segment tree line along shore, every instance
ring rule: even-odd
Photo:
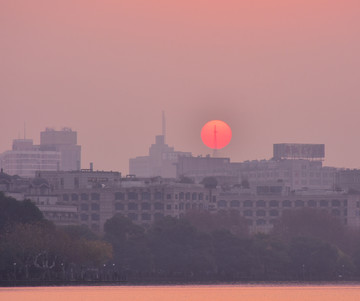
[[[19,201],[0,193],[0,285],[47,285],[119,283],[177,283],[275,281],[360,281],[360,231],[347,228],[337,218],[316,209],[308,209],[284,212],[271,233],[250,233],[245,220],[234,212],[220,212],[213,214],[206,211],[191,211],[181,218],[166,217],[160,218],[147,228],[135,224],[122,215],[116,215],[105,223],[103,235],[99,235],[82,226],[57,227],[44,218],[40,210],[28,200]]]

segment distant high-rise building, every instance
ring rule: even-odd
[[[164,178],[175,178],[177,174],[176,173],[176,166],[179,157],[190,157],[193,155],[189,152],[175,151],[173,147],[169,147],[166,143],[166,124],[165,113],[163,110],[162,115],[162,135],[157,135],[155,143],[150,146],[148,156],[141,156],[129,159],[129,173],[138,177],[153,177],[160,176]]]
[[[190,157],[193,155],[189,152],[175,151],[173,147],[169,147],[164,141],[166,136],[162,135],[157,135],[156,138],[156,143],[151,145],[149,149],[149,155],[133,158],[129,160],[129,168],[130,174],[136,175],[138,177],[149,177],[160,176],[166,178],[176,178],[176,166],[179,157]]]
[[[77,144],[77,132],[73,131],[69,128],[64,128],[58,131],[48,128],[40,133],[40,150],[47,151],[51,150],[53,151],[57,151],[61,153],[61,157],[60,170],[64,171],[75,170],[81,170],[81,146]]]
[[[0,155],[0,165],[3,171],[10,175],[18,175],[24,177],[34,177],[37,170],[46,171],[57,171],[60,167],[61,156],[60,152],[54,150],[50,150],[44,151],[40,150],[39,146],[33,144],[33,140],[29,139],[13,139],[13,145],[12,150],[6,151]]]
[[[34,145],[32,139],[17,139],[13,140],[12,150],[6,151],[0,155],[0,166],[4,172],[10,175],[18,175],[24,177],[34,177],[36,171],[57,171],[61,170],[65,171],[74,170],[80,170],[81,152],[81,146],[77,145],[77,133],[72,131],[71,129],[66,128],[60,131],[57,131],[49,129],[41,133],[41,141],[40,145]]]
[[[292,190],[305,189],[334,189],[335,177],[338,168],[323,166],[322,161],[325,155],[325,146],[321,144],[274,144],[274,157],[269,160],[257,160],[241,162],[230,162],[229,158],[204,157],[180,158],[177,164],[177,176],[184,176],[192,178],[199,183],[205,176],[215,176],[233,182],[235,178],[239,184],[245,180],[252,186],[258,185],[265,182],[282,182]]]

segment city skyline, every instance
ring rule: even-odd
[[[212,154],[201,141],[200,130],[206,122],[215,119],[225,120],[233,130],[232,142],[221,152],[236,161],[270,158],[273,143],[324,143],[327,147],[325,166],[360,168],[360,142],[353,138],[357,123],[357,113],[360,108],[360,94],[357,81],[360,75],[359,2],[348,0],[320,2],[256,1],[247,4],[229,0],[225,3],[184,1],[177,3],[138,1],[108,2],[104,3],[68,2],[41,3],[37,1],[18,5],[13,1],[3,1],[0,5],[0,35],[3,40],[0,96],[3,115],[0,121],[0,153],[11,148],[12,139],[23,133],[23,123],[27,123],[27,135],[37,143],[37,133],[49,126],[59,128],[67,126],[79,132],[79,143],[83,148],[83,167],[94,161],[95,169],[128,171],[128,159],[146,154],[154,136],[161,133],[161,111],[165,110],[167,118],[167,144],[181,151],[190,151],[195,155]]]
[[[0,7],[0,260],[0,299],[45,300],[60,294],[70,300],[83,299],[119,300],[141,298],[145,300],[252,300],[257,299],[291,300],[295,297],[329,301],[329,297],[350,299],[358,293],[360,276],[360,143],[356,136],[360,106],[360,0],[252,0],[248,1],[228,0],[91,0],[0,0]],[[248,283],[254,284],[254,294],[250,294]]]
[[[241,163],[242,162],[255,161],[270,160],[274,158],[273,152],[273,148],[275,145],[279,145],[279,143],[273,143],[271,146],[271,151],[263,158],[249,158],[242,161],[236,161],[231,157],[224,154],[222,149],[214,153],[212,148],[207,147],[208,152],[200,154],[193,153],[191,150],[180,150],[173,146],[166,144],[166,147],[175,148],[179,153],[190,154],[194,157],[203,157],[207,156],[219,158],[229,158],[232,162],[236,163],[237,162]],[[330,166],[335,168],[344,169],[357,169],[356,167],[348,166],[338,166],[326,164],[325,144],[319,144],[297,143],[299,142],[290,143],[284,142],[286,143],[280,143],[280,145],[284,144],[295,145],[318,145],[323,147],[324,156],[320,160],[324,162],[324,166]],[[30,141],[35,144],[37,144],[36,142],[41,140],[26,136],[25,129],[24,130],[23,137],[19,134],[17,138],[12,139],[12,145],[17,141]],[[57,128],[53,127],[48,127],[39,133],[46,131],[52,131],[56,132],[67,131],[73,132],[73,129],[66,127]],[[87,169],[91,166],[98,165],[98,162],[90,161],[85,163],[80,161],[82,169]],[[129,170],[129,165],[126,170],[115,169],[111,167],[108,170],[121,172],[123,175],[131,173]],[[150,143],[145,152],[137,157],[147,157],[149,150],[149,146],[154,145],[153,143]],[[158,135],[154,135],[153,139],[160,137],[166,137],[162,133]],[[13,146],[5,150],[1,154],[13,150]],[[98,168],[95,166],[95,170],[105,170],[107,169]],[[131,157],[127,159],[128,164],[131,159]],[[328,152],[328,148],[326,148],[326,155]],[[86,152],[82,156],[86,157]]]

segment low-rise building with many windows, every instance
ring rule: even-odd
[[[59,225],[85,225],[97,232],[103,232],[105,222],[116,214],[121,214],[138,224],[147,227],[157,219],[163,216],[181,217],[191,210],[204,210],[212,212],[217,212],[225,210],[234,212],[246,220],[251,232],[267,232],[271,230],[274,224],[286,210],[296,210],[304,208],[312,208],[324,211],[339,218],[346,226],[360,228],[360,195],[331,190],[302,190],[292,191],[282,182],[264,183],[248,188],[237,185],[232,186],[226,185],[210,189],[201,184],[183,183],[179,180],[158,178],[122,178],[119,173],[87,170],[80,172],[47,172],[39,173],[37,178],[28,181],[27,192],[23,191],[24,185],[19,186],[22,190],[20,194],[25,198],[31,199],[40,209],[48,219]],[[13,195],[17,193],[16,188],[11,182],[11,177],[4,177],[4,188],[11,187],[7,194]]]
[[[252,232],[267,232],[271,230],[276,222],[286,210],[297,210],[305,208],[310,208],[324,211],[341,219],[344,224],[356,228],[360,227],[360,195],[351,195],[339,192],[331,191],[299,191],[294,193],[268,193],[243,194],[230,191],[225,192],[220,192],[217,197],[217,210],[229,210],[236,211],[245,218]]]
[[[141,225],[148,226],[158,218],[168,215],[170,216],[179,217],[189,210],[207,210],[209,207],[209,195],[202,185],[177,183],[167,183],[136,181],[129,183],[129,181],[123,181],[125,182],[111,188],[81,189],[61,190],[57,192],[62,200],[62,203],[67,204],[77,205],[79,217],[79,224],[86,225],[94,231],[102,231],[105,222],[117,213],[124,215],[134,222]]]
[[[252,232],[269,232],[278,218],[287,210],[295,210],[303,208],[312,208],[325,211],[341,219],[344,224],[353,227],[360,227],[360,196],[348,194],[331,190],[306,190],[290,191],[285,183],[275,182],[270,185],[265,183],[251,188],[245,189],[239,186],[230,187],[226,186],[209,189],[200,184],[186,183],[180,183],[179,181],[159,178],[120,178],[108,182],[108,185],[93,186],[89,185],[80,185],[79,187],[67,186],[56,188],[52,187],[52,193],[58,194],[59,204],[76,206],[78,211],[78,224],[86,225],[93,230],[101,232],[106,221],[118,213],[127,217],[137,224],[148,226],[158,218],[164,216],[182,217],[189,210],[206,210],[212,212],[217,212],[223,210],[230,210],[236,212],[247,221],[249,228]],[[100,174],[96,172],[83,173],[83,177],[97,178]],[[58,173],[63,177],[65,173]]]

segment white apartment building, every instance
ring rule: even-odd
[[[40,145],[34,145],[33,140],[31,139],[17,139],[13,140],[12,150],[6,151],[0,155],[0,166],[4,172],[10,175],[17,175],[23,177],[34,177],[37,170],[38,171],[79,170],[81,165],[81,146],[77,145],[77,133],[68,128],[65,128],[60,131],[56,131],[51,129],[47,129],[41,133]]]
[[[36,171],[55,171],[59,169],[61,160],[61,153],[57,151],[41,151],[37,145],[33,145],[33,140],[29,139],[14,139],[12,150],[6,151],[0,155],[0,165],[4,172],[10,175],[17,175],[23,177],[34,177]]]

